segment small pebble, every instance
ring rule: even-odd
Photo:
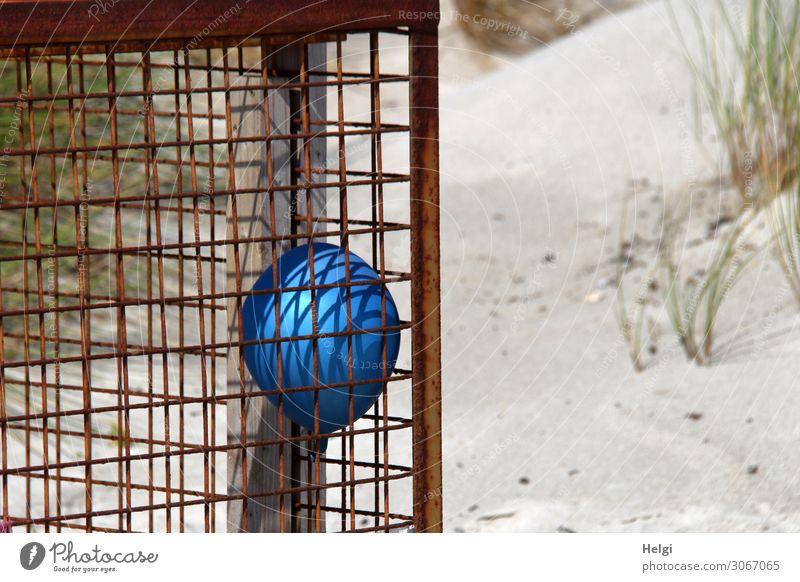
[[[602,291],[598,290],[593,290],[584,297],[582,301],[585,304],[595,304],[603,300],[605,295]]]

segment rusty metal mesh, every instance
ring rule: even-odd
[[[220,531],[251,528],[260,511],[276,512],[279,531],[386,531],[411,526],[411,412],[410,209],[408,151],[408,70],[382,69],[384,50],[408,52],[408,32],[391,31],[329,36],[316,43],[298,39],[280,49],[264,39],[239,44],[235,38],[121,45],[24,47],[5,50],[0,76],[3,153],[0,163],[0,401],[2,514],[18,528],[30,531]],[[376,406],[362,420],[332,436],[326,456],[308,455],[318,438],[281,419],[269,436],[247,424],[248,407],[265,396],[247,377],[239,349],[243,340],[235,318],[255,276],[285,249],[314,239],[351,248],[371,263],[395,298],[402,318],[401,359]],[[277,467],[278,475],[265,480],[256,474]],[[260,467],[271,449],[278,464]],[[385,163],[385,149],[405,153]]]

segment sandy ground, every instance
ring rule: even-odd
[[[603,20],[442,98],[442,176],[445,514],[448,531],[796,531],[800,526],[798,485],[798,406],[792,362],[797,352],[797,310],[774,260],[766,255],[731,294],[721,314],[717,361],[705,368],[687,362],[658,304],[651,309],[655,330],[647,371],[634,373],[613,314],[617,228],[624,196],[636,191],[637,232],[654,235],[651,223],[659,217],[664,200],[693,187],[699,192],[696,204],[710,219],[733,194],[722,189],[713,135],[701,147],[693,133],[692,82],[662,2],[655,2]],[[654,259],[654,249],[644,246],[638,258],[643,267],[625,277],[631,286]],[[676,5],[682,28],[689,29],[685,6]]]
[[[624,280],[634,289],[654,260],[656,227],[665,199],[695,190],[697,256],[714,246],[704,232],[733,194],[725,189],[713,135],[706,135],[702,146],[694,136],[693,83],[662,2],[653,2],[601,20],[523,58],[475,53],[446,25],[441,36],[441,144],[445,526],[448,531],[788,531],[800,530],[798,407],[792,362],[800,346],[796,338],[797,311],[774,260],[765,255],[730,296],[719,319],[718,355],[710,367],[687,362],[655,296],[647,313],[652,330],[644,372],[634,373],[613,313],[618,229],[623,199],[635,193],[634,228],[643,242],[633,248],[637,261]],[[407,141],[385,143],[385,171],[405,170]],[[404,95],[384,94],[385,122],[402,116]],[[404,67],[406,51],[400,47],[385,56],[384,71]],[[392,444],[393,463],[411,460],[406,442]],[[397,489],[395,510],[408,510],[411,488]],[[408,394],[400,394],[393,413],[409,414]],[[186,515],[188,530],[202,530],[202,514]],[[685,3],[675,3],[681,27],[690,28]],[[712,2],[699,3],[706,14]]]

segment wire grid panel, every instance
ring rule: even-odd
[[[3,517],[28,531],[208,531],[271,529],[278,531],[389,531],[412,525],[412,433],[411,198],[410,193],[408,31],[397,29],[302,40],[278,46],[265,39],[172,40],[161,44],[98,45],[90,50],[71,44],[7,49],[0,76],[0,129],[5,132],[0,185],[0,411]],[[244,344],[237,318],[254,278],[288,248],[315,240],[338,244],[369,261],[397,303],[401,321],[401,356],[377,403],[363,418],[334,435],[310,434],[291,424],[250,380],[238,349]],[[326,455],[310,454],[325,435],[331,437]]]

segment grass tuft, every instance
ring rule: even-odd
[[[727,158],[730,179],[740,196],[743,208],[749,205],[764,207],[777,196],[797,184],[800,159],[800,105],[797,69],[800,58],[800,3],[775,0],[748,0],[746,14],[739,15],[733,5],[717,0],[711,23],[705,23],[696,8],[690,10],[699,43],[699,54],[693,54],[686,48],[687,60],[698,81],[698,104],[707,107]],[[687,47],[675,15],[671,12],[676,32]]]
[[[667,206],[662,222],[662,240],[659,246],[658,263],[665,295],[665,306],[671,326],[677,335],[688,359],[701,364],[710,362],[713,355],[715,332],[722,306],[746,270],[765,247],[754,247],[748,243],[749,231],[757,214],[757,210],[751,209],[743,212],[720,233],[705,269],[687,276],[683,244],[688,221],[689,207],[688,197],[680,197],[678,202]]]

